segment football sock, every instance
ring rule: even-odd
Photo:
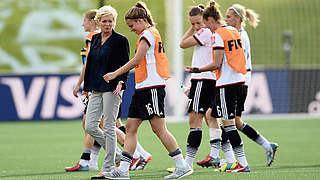
[[[183,157],[182,153],[180,149],[175,150],[177,151],[171,152],[170,151],[169,156],[173,157],[172,158],[176,163],[176,168],[183,168],[187,166],[188,166]]]
[[[202,136],[202,129],[200,128],[190,128],[190,130],[187,141],[186,159],[185,160],[187,164],[191,167],[192,167],[193,162],[201,142]]]
[[[126,133],[126,127],[125,126],[121,126],[117,129],[119,129],[124,133]]]
[[[257,137],[258,139],[259,134],[256,130],[246,123],[243,123],[239,130],[245,134],[245,135],[251,139],[251,140],[256,141]]]
[[[96,141],[94,141],[94,144],[92,149],[91,154],[93,154],[98,156],[100,152],[101,147],[99,143]]]
[[[233,148],[234,151],[237,156],[239,162],[241,166],[245,167],[248,166],[248,163],[245,156],[243,145]]]
[[[139,142],[137,142],[136,150],[144,157],[142,158],[148,159],[151,155],[141,146]]]
[[[236,161],[232,148],[232,147],[229,140],[228,136],[226,132],[222,126],[220,126],[220,127],[222,131],[222,151],[224,152],[225,158],[227,163],[232,163]]]
[[[120,165],[118,168],[122,171],[127,172],[125,171],[129,171],[129,168],[132,162],[132,155],[131,157],[130,153],[123,151],[122,154]]]
[[[214,158],[218,158],[219,156],[219,151],[221,147],[221,139],[222,141],[221,136],[222,132],[220,128],[209,128],[210,143],[211,147],[210,156]]]
[[[246,159],[242,142],[241,138],[237,130],[235,125],[231,125],[233,126],[229,126],[225,127],[225,130],[228,135],[230,143],[231,143],[233,150],[236,155],[241,166],[248,166],[247,160]]]
[[[87,166],[89,163],[91,150],[87,149],[84,149],[80,159],[79,164],[82,166]]]
[[[141,155],[140,154],[136,149],[133,155],[134,160],[135,159],[140,158]]]
[[[242,127],[239,130],[243,132],[244,134],[257,143],[262,146],[263,146],[263,147],[266,151],[270,149],[271,148],[270,144],[271,143],[267,140],[261,135],[252,127],[248,124],[247,123],[243,123]]]
[[[269,141],[265,139],[262,135],[259,135],[255,142],[256,142],[260,145],[267,151],[271,149],[271,146]]]
[[[226,161],[228,163],[234,163],[236,160],[234,156],[234,154],[232,148],[232,147],[229,141],[228,141],[222,144],[222,151],[224,152]]]

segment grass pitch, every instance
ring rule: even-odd
[[[0,123],[0,130],[1,134],[0,139],[1,144],[0,157],[0,179],[15,180],[59,180],[90,179],[90,177],[96,175],[99,171],[78,172],[68,173],[64,171],[63,167],[74,165],[79,159],[82,152],[83,134],[80,120],[70,121],[30,122]],[[320,145],[319,135],[320,119],[302,120],[262,120],[248,121],[248,123],[254,127],[265,137],[271,141],[276,142],[280,145],[274,164],[270,167],[266,167],[266,158],[264,149],[246,137],[242,136],[244,142],[246,154],[252,172],[248,173],[237,173],[235,174],[214,172],[213,168],[201,168],[194,164],[194,174],[183,179],[226,179],[230,180],[237,179],[264,179],[268,180],[273,179],[278,180],[291,179],[320,179],[320,155],[319,151]],[[153,133],[148,122],[144,122],[139,130],[139,140],[146,150],[152,154],[153,158],[144,171],[135,171],[130,173],[132,179],[161,179],[168,174],[165,169],[175,165],[160,142]],[[167,123],[168,128],[176,138],[181,148],[185,153],[186,139],[188,132],[188,125],[186,121],[179,123]],[[208,131],[204,124],[203,139],[195,160],[203,159],[209,151]],[[101,167],[104,154],[102,149],[99,161],[99,167]]]

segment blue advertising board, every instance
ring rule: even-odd
[[[75,98],[72,94],[73,89],[78,79],[79,74],[45,74],[39,75],[36,74],[32,75],[0,75],[0,96],[1,102],[0,115],[0,121],[20,121],[43,120],[55,120],[78,119],[82,118],[84,106],[79,98]],[[253,71],[252,75],[252,79],[249,87],[247,99],[245,105],[245,113],[250,114],[304,113],[320,114],[320,84],[319,80],[320,70],[314,70],[312,72],[308,70],[268,69],[270,70]],[[176,91],[177,86],[174,74],[172,78],[168,80],[166,90],[166,115],[173,115],[178,101],[182,101],[182,108],[187,109],[188,99],[183,93],[183,91]],[[122,105],[122,112],[121,117],[126,119],[131,99],[134,93],[134,74],[130,72],[127,84],[127,88],[123,94]],[[185,74],[183,85],[190,86],[190,74]]]
[[[73,89],[78,79],[79,74],[47,74],[43,75],[0,75],[0,96],[1,102],[0,115],[0,121],[14,121],[47,120],[80,119],[83,114],[84,106],[79,98],[75,98],[72,94]],[[131,73],[128,83],[129,88],[126,90],[123,96],[122,113],[127,115],[129,105],[131,101],[131,97],[134,92],[133,86],[134,82],[134,77]]]

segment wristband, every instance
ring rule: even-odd
[[[193,67],[193,70],[192,68],[193,73],[200,73],[200,71],[198,67]]]

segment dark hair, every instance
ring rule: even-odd
[[[205,8],[203,4],[200,4],[197,6],[192,7],[190,11],[189,12],[189,16],[192,16],[203,15],[204,9]]]
[[[221,21],[222,17],[221,13],[219,9],[220,6],[213,0],[212,0],[209,2],[209,6],[205,8],[203,15],[203,18],[207,20],[209,16],[210,17],[211,17],[217,21]]]
[[[130,9],[128,11],[125,16],[125,19],[146,19],[147,21],[150,25],[155,26],[155,24],[153,20],[150,12],[145,3],[141,1],[140,1],[138,2],[137,2],[135,6],[134,6]]]

